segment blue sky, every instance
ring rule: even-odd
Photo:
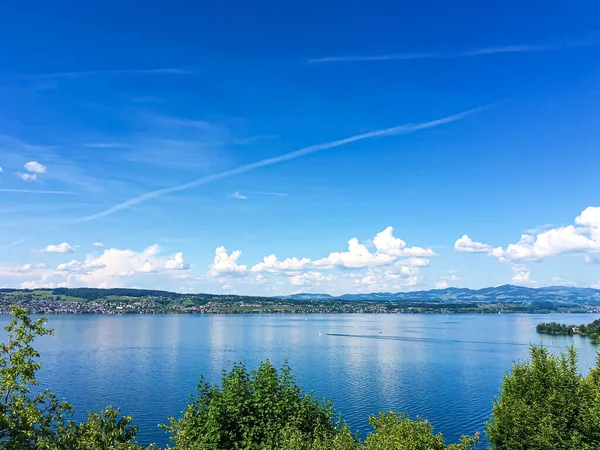
[[[70,2],[7,2],[0,23],[0,287],[130,286],[199,292],[265,294],[400,291],[450,286],[479,287],[503,284],[597,286],[600,282],[600,109],[600,4],[590,1],[560,2],[429,2],[280,3],[141,1]]]

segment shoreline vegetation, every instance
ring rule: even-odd
[[[596,344],[600,344],[600,319],[587,324],[575,325],[569,325],[557,323],[558,322],[542,323],[537,325],[536,330],[539,334],[562,335],[567,335],[571,336],[576,334],[589,337],[592,343]]]
[[[253,314],[259,313],[282,314],[341,313],[403,313],[482,314],[515,313],[529,314],[536,313],[600,313],[600,294],[588,289],[582,294],[577,291],[559,291],[548,288],[547,292],[508,285],[476,291],[452,288],[444,290],[424,291],[409,293],[360,295],[335,297],[306,294],[284,297],[263,297],[232,295],[194,294],[182,294],[163,291],[128,289],[69,288],[46,289],[0,289],[0,314],[10,314],[10,305],[14,304],[28,309],[32,314]]]
[[[433,424],[422,418],[412,419],[402,412],[379,413],[368,420],[373,430],[362,440],[351,431],[329,401],[304,392],[296,383],[290,367],[285,363],[279,371],[266,360],[250,373],[242,363],[234,365],[231,371],[223,371],[221,385],[210,385],[201,376],[196,391],[178,418],[172,417],[159,426],[170,435],[171,445],[166,449],[181,450],[215,449],[224,450],[445,450],[473,450],[479,440],[480,432],[462,437],[459,443],[446,445],[443,434],[434,432]],[[489,450],[598,450],[600,443],[600,358],[587,376],[579,374],[577,353],[573,346],[558,357],[543,347],[531,346],[529,360],[514,363],[512,371],[504,377],[484,431],[490,443]],[[0,343],[0,450],[159,450],[155,444],[144,446],[136,442],[137,427],[131,417],[110,406],[100,413],[89,413],[87,421],[78,423],[72,420],[74,406],[47,390],[32,389],[38,384],[35,373],[41,368],[40,355],[32,346],[37,337],[52,334],[44,318],[32,319],[25,308],[11,306],[12,321],[5,327],[7,340]]]

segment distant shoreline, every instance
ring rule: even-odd
[[[596,290],[552,289],[547,292],[512,286],[502,286],[476,291],[455,288],[409,293],[360,295],[356,298],[320,298],[314,295],[304,294],[286,297],[261,297],[234,295],[182,294],[161,291],[126,289],[63,288],[29,290],[7,289],[0,290],[0,314],[8,313],[11,305],[15,304],[25,308],[32,314],[261,314],[480,314],[534,314],[557,313],[600,313],[600,295]]]

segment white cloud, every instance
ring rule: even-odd
[[[332,268],[334,267],[347,268],[356,268],[373,267],[390,264],[396,259],[392,256],[387,254],[377,253],[371,253],[365,245],[359,243],[358,238],[353,238],[348,241],[348,252],[331,252],[328,257],[313,262],[316,267]]]
[[[591,287],[595,289],[600,289],[600,281],[598,281],[598,283],[592,285]]]
[[[417,247],[406,247],[406,242],[399,238],[394,237],[393,232],[393,227],[389,226],[384,230],[378,233],[373,239],[373,243],[378,253],[393,256],[435,256],[435,252],[432,251],[434,250]]]
[[[22,289],[38,289],[53,288],[58,287],[53,282],[49,282],[40,280],[32,280],[30,281],[26,281],[21,283],[19,287]]]
[[[537,234],[550,228],[554,227],[554,225],[552,224],[544,224],[525,230],[525,234]]]
[[[213,263],[210,265],[208,274],[213,277],[225,277],[230,276],[239,277],[245,275],[248,269],[246,265],[238,265],[237,262],[242,253],[240,250],[234,250],[230,256],[224,246],[220,246],[215,251],[215,255]]]
[[[133,250],[107,249],[98,257],[89,254],[83,261],[73,260],[67,263],[59,264],[55,269],[54,273],[66,278],[71,285],[83,285],[91,287],[123,287],[125,278],[134,279],[152,274],[166,276],[174,270],[185,270],[190,267],[184,263],[182,253],[177,253],[170,259],[164,259],[160,257],[160,246],[152,245],[139,252]]]
[[[332,281],[334,276],[330,275],[326,276],[319,272],[313,271],[304,273],[294,276],[290,280],[291,284],[298,286],[307,286],[313,284],[320,285],[320,281]]]
[[[0,173],[4,172],[3,171],[3,169],[0,165]]]
[[[465,234],[455,242],[454,246],[454,250],[458,252],[477,253],[490,253],[494,248],[490,245],[484,244],[480,242],[473,241],[469,236]]]
[[[75,252],[75,247],[70,245],[66,242],[62,242],[62,243],[56,245],[50,244],[52,245],[47,245],[44,249],[40,250],[45,253],[71,253]]]
[[[514,264],[512,270],[513,268],[513,276],[512,280],[515,284],[528,286],[537,284],[535,281],[531,280],[531,275],[529,269],[525,265],[521,264]]]
[[[292,285],[302,287],[307,293],[312,288],[320,292],[352,292],[358,289],[363,292],[411,287],[420,283],[420,270],[430,264],[430,259],[424,256],[436,255],[432,250],[418,247],[408,247],[404,241],[394,236],[392,227],[388,227],[371,241],[370,249],[355,237],[348,241],[348,251],[332,252],[326,257],[317,259],[290,257],[281,260],[274,254],[265,257],[259,262],[249,268],[236,262],[241,252],[233,252],[230,256],[222,246],[217,249],[214,262],[210,267],[207,275],[231,286],[234,278],[237,285],[264,284],[269,281],[268,286],[278,286],[276,277],[287,277]],[[341,276],[337,271],[342,270]]]
[[[435,283],[435,288],[438,289],[445,289],[449,287],[450,283],[448,282],[457,281],[461,278],[453,274],[449,274],[451,275],[445,275],[441,277],[439,281]]]
[[[28,263],[21,266],[15,267],[6,267],[0,266],[0,276],[18,276],[24,274],[31,273],[34,269],[34,264]]]
[[[35,173],[46,173],[46,167],[36,161],[30,161],[26,163],[25,162],[24,166],[27,171]]]
[[[596,252],[600,251],[600,241],[596,241],[586,236],[585,231],[570,225],[566,227],[557,228],[546,231],[535,236],[527,235],[522,235],[518,243],[514,244],[509,244],[505,249],[499,248],[495,249],[493,253],[499,260],[522,261],[532,261],[544,259],[548,257],[568,253],[577,253]]]
[[[103,247],[104,245],[103,243],[99,242],[94,242],[92,245],[95,247]]]
[[[575,223],[583,226],[588,228],[590,232],[591,237],[597,244],[600,243],[600,207],[588,207],[575,219]]]
[[[248,199],[248,196],[242,194],[238,191],[236,191],[230,196],[233,198],[243,200]]]
[[[165,269],[176,270],[185,270],[189,269],[190,265],[185,263],[182,252],[179,252],[174,255],[172,259],[167,260],[165,263]]]
[[[35,181],[37,180],[37,176],[36,174],[22,173],[17,173],[18,176],[24,181]]]
[[[565,254],[576,253],[582,254],[586,260],[591,262],[595,258],[592,254],[600,253],[600,207],[588,207],[580,215],[575,218],[575,222],[578,226],[570,225],[548,229],[535,235],[529,234],[523,234],[518,242],[502,247],[493,248],[489,245],[473,241],[466,235],[457,240],[454,247],[456,251],[476,253],[475,252],[489,253],[502,262],[509,261],[513,262],[538,261],[554,256]]]
[[[358,279],[354,281],[358,284],[369,285],[377,284],[377,278],[373,275],[368,275],[360,279]]]
[[[258,263],[251,268],[251,272],[263,272],[275,274],[278,274],[290,272],[296,272],[304,270],[310,267],[312,263],[311,259],[305,258],[299,259],[295,257],[291,258],[287,258],[280,262],[274,254],[272,254],[263,258],[262,262]]]

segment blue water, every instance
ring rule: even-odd
[[[119,406],[123,412],[133,415],[140,428],[139,441],[144,444],[154,442],[164,446],[169,438],[157,425],[182,411],[202,372],[210,381],[218,382],[222,369],[229,369],[235,361],[242,361],[251,369],[267,357],[278,366],[287,358],[301,386],[331,400],[350,426],[364,433],[369,432],[368,415],[387,410],[405,411],[412,415],[425,417],[453,443],[462,435],[482,431],[503,376],[515,360],[527,358],[529,342],[539,343],[541,336],[535,332],[535,324],[554,320],[566,323],[589,323],[600,315],[357,315],[229,315],[49,316],[49,324],[55,328],[55,336],[41,338],[37,344],[42,356],[41,384],[75,404],[79,419],[89,410],[98,411],[109,405]],[[596,348],[584,338],[576,337],[544,337],[544,344],[558,353],[573,342],[579,350],[582,372],[594,363]],[[8,321],[8,316],[0,316],[0,326]]]

